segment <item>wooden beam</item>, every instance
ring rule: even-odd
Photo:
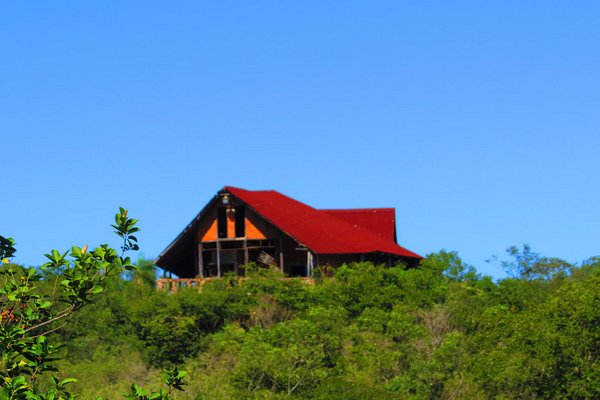
[[[306,271],[307,277],[311,277],[313,268],[313,254],[309,251],[307,251],[307,256]]]
[[[201,277],[204,277],[204,273],[203,256],[203,248],[202,243],[198,243],[198,253],[197,258],[198,256],[198,260],[197,269],[198,267],[197,275]]]
[[[249,253],[247,244],[247,240],[244,240],[244,247],[243,245],[244,251],[244,263],[245,265],[249,263]]]
[[[219,239],[218,241],[217,239],[216,257],[217,259],[217,276],[220,277],[221,277],[221,271],[220,254],[221,248]]]
[[[285,274],[284,263],[283,244],[283,240],[281,238],[279,241],[279,255],[280,261],[279,259],[280,264],[281,272]]]
[[[239,249],[235,249],[234,257],[233,262],[234,260],[234,272],[236,276],[239,275],[239,265],[238,261],[239,257]]]

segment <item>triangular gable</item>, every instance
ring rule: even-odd
[[[201,242],[214,241],[216,241],[218,233],[217,228],[217,221],[215,218],[207,230],[203,234],[200,239]]]
[[[253,240],[261,240],[266,239],[266,237],[261,230],[256,227],[248,218],[245,218],[245,238]],[[218,224],[215,218],[210,225],[205,231],[200,233],[200,237],[199,242],[205,242],[216,241],[218,233]],[[228,237],[235,237],[235,222],[228,219],[227,224]]]

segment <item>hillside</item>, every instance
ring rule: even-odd
[[[301,280],[281,279],[277,272],[249,266],[246,281],[232,276],[206,284],[201,293],[188,288],[175,294],[158,291],[149,284],[149,270],[137,272],[132,279],[116,279],[97,303],[82,310],[60,335],[66,356],[58,367],[65,376],[75,376],[80,380],[72,386],[86,399],[101,396],[112,398],[127,391],[132,382],[157,386],[161,369],[176,364],[188,371],[186,391],[175,397],[183,399],[266,398],[277,399],[473,399],[598,398],[600,394],[600,259],[594,257],[576,268],[556,259],[543,258],[527,249],[512,251],[514,261],[505,265],[516,276],[495,282],[465,265],[455,253],[442,252],[429,255],[418,269],[386,268],[366,263],[350,264],[334,271],[320,267],[313,286]]]

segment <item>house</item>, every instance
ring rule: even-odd
[[[391,264],[401,261],[410,266],[416,266],[422,257],[396,244],[395,209],[388,208],[318,210],[273,190],[253,191],[226,186],[210,201],[175,239],[155,260],[155,264],[181,278],[206,277],[218,277],[228,272],[243,274],[242,266],[250,262],[267,265],[277,265],[287,276],[311,276],[314,268],[319,265],[337,266],[354,261],[368,261]]]

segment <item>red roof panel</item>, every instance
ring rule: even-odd
[[[251,191],[233,187],[224,187],[228,192],[244,202],[267,220],[308,248],[319,254],[354,254],[379,252],[411,258],[422,258],[422,257],[396,244],[390,232],[389,222],[384,222],[389,216],[390,211],[383,211],[381,217],[366,217],[366,210],[348,210],[347,214],[339,210],[318,210],[282,194],[276,191]],[[374,231],[380,226],[384,227],[380,235]],[[393,209],[382,209],[389,210],[393,213]]]
[[[341,219],[352,225],[366,230],[386,240],[395,242],[395,210],[392,208],[375,208],[371,209],[342,209],[320,210]]]

